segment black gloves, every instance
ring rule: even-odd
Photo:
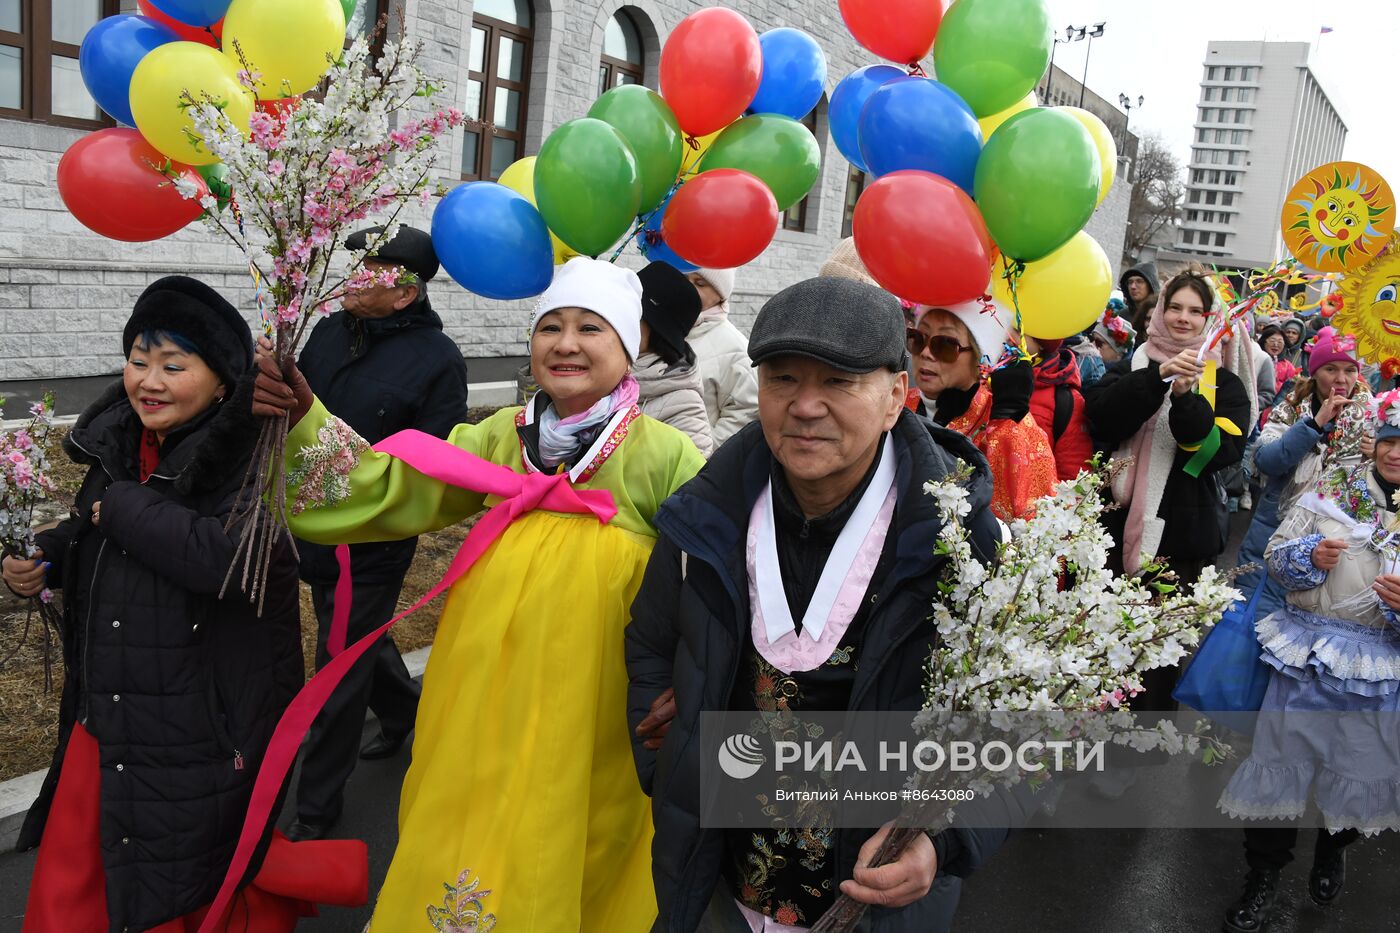
[[[1018,423],[1029,413],[1031,396],[1034,388],[1034,372],[1030,361],[1020,359],[1007,366],[993,371],[990,377],[990,388],[992,396],[990,419],[1007,419]]]

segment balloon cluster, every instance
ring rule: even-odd
[[[497,182],[469,182],[448,193],[433,215],[433,242],[446,271],[463,287],[489,298],[526,298],[548,287],[555,265],[577,255],[617,254],[633,239],[643,254],[689,272],[698,267],[732,268],[753,260],[768,247],[777,229],[780,214],[807,196],[820,175],[820,150],[814,135],[800,122],[820,101],[826,82],[826,60],[815,40],[797,29],[779,28],[759,36],[742,14],[714,6],[687,16],[667,38],[660,60],[661,94],[633,84],[604,92],[584,117],[562,124],[548,136],[538,154],[509,165]]]
[[[247,127],[254,110],[279,106],[316,86],[344,45],[347,18],[354,12],[355,0],[138,0],[139,14],[107,17],[88,30],[80,49],[80,73],[91,96],[120,126],[97,131],[73,144],[60,161],[57,186],[64,203],[83,225],[111,239],[145,242],[170,235],[202,215],[204,196],[212,194],[218,204],[226,203],[229,194],[219,162],[194,130],[187,101],[217,100],[239,127]],[[195,198],[181,196],[180,187],[194,186]]]
[[[839,150],[855,167],[876,178],[857,201],[852,227],[857,251],[876,282],[899,297],[920,304],[948,306],[989,294],[1014,312],[1022,333],[1048,339],[1066,338],[1094,323],[1112,288],[1110,260],[1083,228],[1113,183],[1117,158],[1115,142],[1101,119],[1075,107],[1039,108],[1033,90],[1048,65],[1053,39],[1045,0],[955,0],[945,13],[942,0],[838,0],[845,24],[863,48],[905,67],[874,63],[856,70],[838,83],[830,102],[830,130]],[[918,64],[932,50],[936,80]]]

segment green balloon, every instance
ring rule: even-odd
[[[614,245],[629,229],[639,211],[642,187],[636,158],[623,136],[611,125],[595,118],[581,118],[561,124],[546,140],[535,162],[535,192],[538,208],[550,230],[563,242],[585,256],[597,256]]]
[[[724,130],[711,146],[700,163],[700,171],[722,168],[734,168],[750,173],[764,182],[772,192],[780,210],[787,210],[808,194],[819,177],[821,154],[817,141],[805,126],[790,117],[776,114],[759,114],[744,117]]]
[[[228,172],[227,166],[222,161],[194,167],[196,171],[205,181],[210,193],[217,201],[217,211],[222,212],[227,206],[232,196],[232,189],[227,180]]]
[[[1012,116],[988,140],[977,163],[973,194],[991,235],[1004,256],[1025,262],[1037,261],[1055,251],[1081,230],[1095,210],[1100,180],[1100,158],[1090,133],[1072,116],[1054,109],[1034,108]]]
[[[588,112],[588,116],[610,124],[621,134],[631,148],[636,159],[641,181],[640,213],[649,212],[664,200],[678,176],[683,158],[684,140],[676,117],[660,95],[640,85],[625,85],[610,90],[597,100]]]
[[[356,10],[358,4],[357,0],[340,0],[340,4],[342,8],[347,26],[350,24]],[[366,24],[372,29],[374,24]]]
[[[980,118],[1001,112],[1025,97],[1036,85],[1048,66],[1053,46],[1053,34],[1044,0],[956,0],[946,13],[939,27],[934,49],[936,78],[959,94]]]

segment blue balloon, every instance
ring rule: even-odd
[[[827,75],[827,63],[823,51],[814,39],[803,31],[787,26],[765,32],[759,39],[762,52],[762,76],[759,88],[748,109],[750,113],[771,113],[785,115],[801,121],[818,105],[824,91]]]
[[[660,261],[668,263],[683,273],[697,271],[700,267],[683,259],[670,248],[662,238],[661,227],[665,212],[674,194],[669,196],[652,212],[643,228],[636,236],[636,243],[643,256],[650,261]]]
[[[433,245],[442,266],[459,285],[485,298],[511,300],[532,297],[544,291],[552,281],[554,253],[547,226],[536,208],[524,196],[496,182],[470,182],[454,188],[442,199],[433,215],[431,230]]]
[[[910,76],[889,82],[871,95],[862,112],[859,124],[860,150],[871,173],[878,176],[905,169],[923,170],[942,176],[972,195],[975,171],[983,142],[978,122],[970,107],[954,91],[933,79]]]
[[[129,102],[129,89],[132,76],[139,62],[151,49],[179,40],[179,36],[167,26],[152,19],[135,15],[118,15],[103,19],[90,29],[84,37],[79,54],[80,73],[89,92],[98,105],[117,122],[130,127],[135,125]]]
[[[830,131],[832,137],[843,156],[861,172],[869,171],[860,151],[859,138],[859,121],[863,109],[872,94],[887,82],[906,76],[906,72],[894,66],[881,64],[862,67],[851,73],[839,82],[831,97],[828,111]]]
[[[220,21],[226,14],[232,0],[150,0],[151,4],[167,15],[179,22],[198,27],[208,27]]]

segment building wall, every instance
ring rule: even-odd
[[[196,275],[218,288],[252,316],[252,285],[238,250],[220,236],[196,225],[158,243],[123,244],[100,237],[80,226],[59,200],[54,179],[61,154],[86,131],[0,118],[0,310],[0,381],[109,374],[121,367],[119,334],[136,297],[148,283],[171,272]],[[596,95],[605,24],[624,8],[643,34],[646,84],[656,87],[661,42],[684,16],[706,4],[687,0],[533,0],[534,31],[524,152],[534,153],[552,128],[585,114]],[[824,158],[821,177],[809,200],[805,232],[780,229],[768,251],[740,272],[732,303],[735,322],[745,330],[765,299],[788,284],[814,274],[840,238],[849,166],[829,137],[824,100],[817,110],[817,134]],[[429,290],[450,334],[469,358],[524,355],[530,302],[492,302],[464,291],[443,274]],[[472,3],[443,0],[407,0],[402,9],[410,33],[424,42],[423,63],[444,88],[438,103],[462,105],[467,81]],[[799,26],[819,40],[829,60],[828,92],[846,73],[875,60],[849,37],[835,3],[735,0],[729,4],[747,16],[759,32],[781,25]],[[450,187],[460,181],[462,137],[460,132],[440,142],[440,181]],[[1119,185],[1095,218],[1107,231],[1095,234],[1113,257],[1112,241],[1123,238],[1116,200],[1127,186]],[[406,215],[405,222],[427,226],[429,214]],[[642,259],[630,248],[623,262],[639,268]],[[134,0],[123,0],[123,9],[134,9]]]
[[[1270,263],[1282,253],[1279,220],[1283,199],[1292,184],[1310,168],[1341,157],[1347,127],[1308,66],[1308,43],[1209,42],[1206,56],[1191,159],[1187,167],[1188,195],[1175,250],[1232,265],[1251,267]],[[1253,96],[1247,101],[1237,100],[1241,90]],[[1241,77],[1243,68],[1255,69],[1248,78]],[[1231,80],[1225,80],[1226,68],[1235,69]],[[1236,99],[1220,100],[1224,92]]]

